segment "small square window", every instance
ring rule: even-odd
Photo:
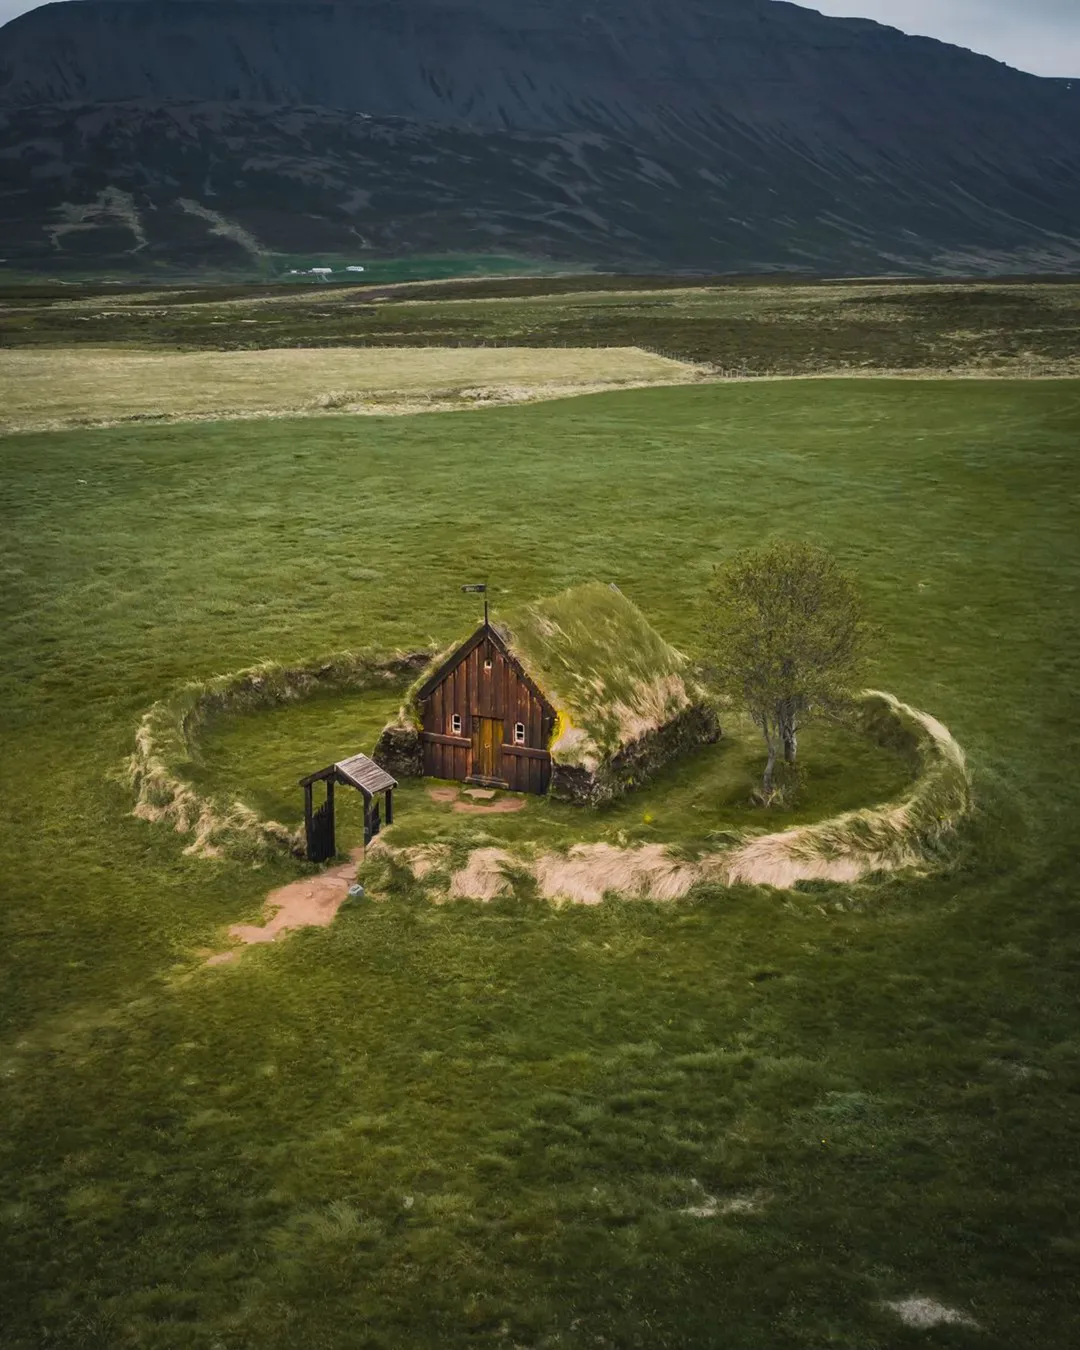
[[[525,724],[521,722],[516,722],[514,729],[514,743],[520,745],[525,744],[526,736],[526,731]]]
[[[462,730],[462,717],[458,714],[452,714],[451,719],[451,730],[452,734],[460,734]]]

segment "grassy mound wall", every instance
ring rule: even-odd
[[[873,874],[911,868],[928,871],[945,860],[949,838],[972,806],[971,785],[963,750],[940,721],[880,691],[867,691],[854,700],[844,719],[875,743],[896,749],[911,759],[915,781],[902,799],[881,806],[851,811],[811,825],[761,835],[732,834],[729,847],[689,860],[657,844],[618,848],[606,843],[577,844],[564,853],[532,851],[525,857],[500,848],[475,849],[454,868],[438,846],[395,851],[385,839],[373,851],[385,863],[406,865],[417,880],[437,886],[453,897],[487,900],[512,890],[514,876],[527,876],[539,895],[552,900],[592,904],[613,893],[654,900],[678,900],[700,883],[765,885],[787,890],[802,881],[854,882]]]
[[[559,723],[551,746],[552,762],[593,772],[631,744],[664,727],[705,696],[695,685],[687,659],[669,644],[645,618],[641,611],[615,587],[592,581],[496,617],[493,625],[555,706]]]
[[[551,794],[554,798],[590,806],[601,805],[646,782],[666,763],[705,744],[716,743],[721,733],[718,718],[713,709],[703,702],[691,704],[662,725],[647,731],[591,770],[579,764],[561,762],[553,756]]]
[[[264,820],[240,801],[229,802],[200,794],[185,775],[197,754],[196,741],[199,728],[210,715],[266,708],[323,692],[361,692],[383,684],[406,681],[429,659],[429,653],[344,652],[296,666],[266,663],[233,673],[186,684],[145,712],[136,733],[135,749],[126,766],[126,777],[136,796],[135,814],[145,820],[170,823],[178,833],[194,835],[184,852],[205,857],[228,855],[256,861],[280,853],[304,854],[304,833],[271,820]]]
[[[855,728],[879,744],[891,746],[910,756],[917,772],[912,790],[902,799],[884,806],[853,811],[822,822],[748,841],[725,861],[725,881],[790,887],[800,880],[854,881],[874,872],[931,866],[941,858],[944,841],[971,808],[971,784],[964,752],[946,728],[932,716],[904,704],[883,691],[866,691],[854,704],[848,716]]]

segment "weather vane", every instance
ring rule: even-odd
[[[474,595],[483,595],[483,622],[487,623],[487,582],[475,582],[468,586],[462,586],[462,590]]]
[[[487,587],[486,583],[462,585],[461,590],[466,593],[477,593],[484,594],[484,621],[486,627],[489,621],[489,616],[487,594]]]

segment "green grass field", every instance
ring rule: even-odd
[[[1076,526],[1080,383],[820,381],[637,391],[524,407],[408,418],[208,424],[25,435],[2,440],[3,757],[2,1300],[5,1350],[330,1350],[475,1347],[764,1350],[1073,1347],[1080,1336],[1076,854],[1080,556]],[[816,537],[860,575],[882,636],[872,682],[943,718],[970,754],[980,808],[949,871],[846,888],[704,890],[677,906],[624,902],[558,909],[524,899],[434,906],[407,888],[215,970],[200,963],[297,868],[186,859],[181,836],[134,819],[119,772],[141,712],[179,681],[346,648],[448,642],[476,619],[458,584],[485,578],[506,605],[592,578],[616,581],[671,641],[694,650],[694,601],[716,560],[769,532]],[[209,729],[203,772],[281,795],[302,755],[347,737],[341,709],[313,705],[234,724]],[[980,1323],[908,1330],[882,1304],[914,1294],[935,1298]]]

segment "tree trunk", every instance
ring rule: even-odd
[[[763,777],[762,789],[765,802],[768,803],[774,793],[774,776],[777,753],[775,744],[772,739],[767,737],[768,753],[767,761]]]
[[[778,702],[775,713],[775,718],[779,735],[783,746],[784,759],[787,764],[794,764],[797,756],[797,722],[799,710],[797,701],[793,699],[786,699]]]
[[[767,806],[775,790],[774,776],[778,750],[780,725],[773,715],[765,711],[752,715],[761,731],[767,747],[767,761],[762,780],[762,800]]]

